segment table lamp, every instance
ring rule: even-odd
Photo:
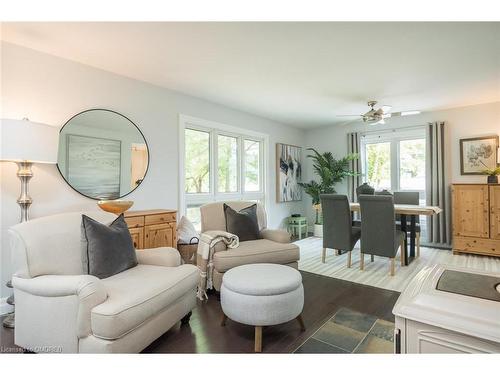
[[[27,119],[20,120],[8,119],[0,119],[0,161],[5,162],[15,162],[18,167],[17,175],[21,182],[21,192],[17,202],[21,209],[21,222],[29,220],[29,208],[33,201],[29,195],[28,183],[33,176],[32,167],[33,163],[56,164],[57,162],[58,144],[59,132],[57,128],[43,124],[31,122]],[[10,313],[4,320],[3,325],[9,328],[14,328],[14,313]],[[13,295],[8,298],[8,303],[14,305]],[[6,285],[12,288],[10,280]]]

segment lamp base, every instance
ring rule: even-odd
[[[13,312],[11,313],[10,313],[4,318],[3,323],[2,323],[5,328],[15,328],[15,313]]]
[[[32,199],[29,195],[29,182],[33,175],[32,168],[33,162],[24,161],[22,162],[18,162],[16,163],[18,167],[17,175],[21,182],[21,192],[19,197],[17,201],[21,209],[21,222],[27,221],[29,218],[29,208],[32,203]]]

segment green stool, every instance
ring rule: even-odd
[[[306,237],[308,228],[307,223],[307,218],[305,217],[289,217],[288,222],[288,231],[294,236],[298,236],[299,240],[302,239],[302,233],[304,233]]]

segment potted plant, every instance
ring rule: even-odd
[[[487,181],[488,184],[497,184],[498,182],[498,175],[500,175],[500,166],[496,167],[498,168],[490,169],[486,169],[482,171],[482,173],[488,176]]]
[[[358,154],[350,154],[340,159],[335,159],[331,152],[320,153],[312,147],[306,150],[313,152],[306,157],[313,159],[313,169],[315,174],[319,177],[319,181],[312,180],[306,183],[298,183],[312,199],[312,203],[315,214],[314,235],[322,238],[322,231],[323,231],[321,210],[320,197],[321,194],[336,193],[334,186],[338,183],[342,181],[345,177],[359,175],[355,172],[349,169],[349,165],[351,161],[358,158]]]

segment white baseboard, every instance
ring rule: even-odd
[[[0,298],[0,316],[3,315],[7,314],[13,311],[13,306],[7,304],[7,297],[2,297],[4,298]]]

